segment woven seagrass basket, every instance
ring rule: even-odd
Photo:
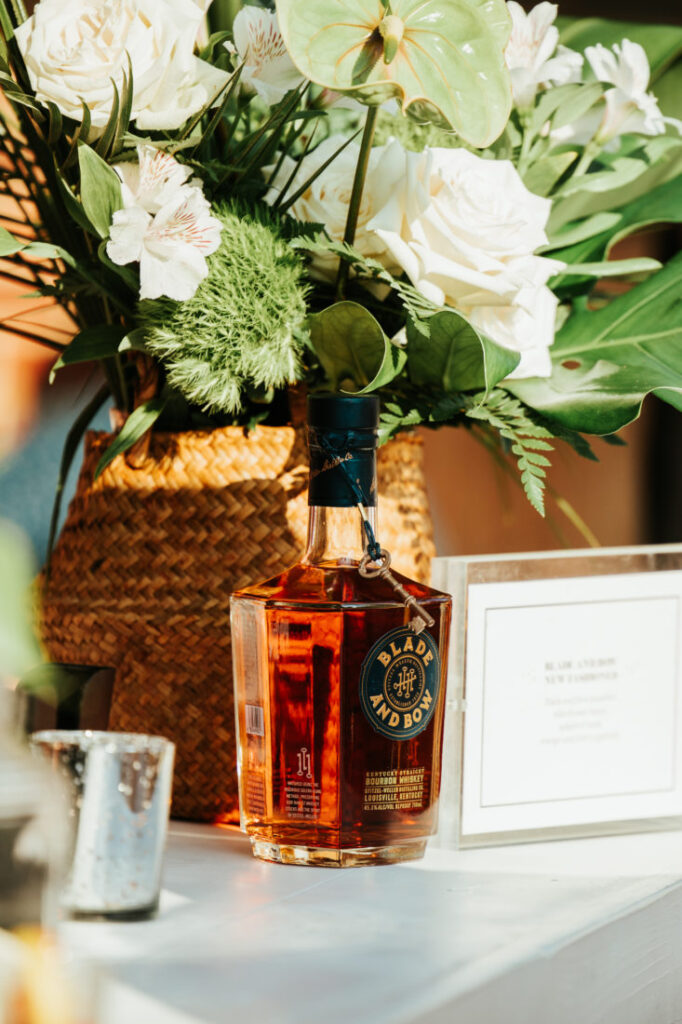
[[[259,427],[248,433],[234,426],[210,431],[152,435],[146,458],[134,469],[119,455],[93,483],[94,468],[112,438],[108,434],[89,432],[77,490],[53,554],[49,583],[43,582],[43,640],[53,662],[115,666],[116,677],[109,719],[110,729],[158,733],[173,739],[177,745],[173,815],[200,821],[237,820],[238,807],[228,599],[233,590],[278,573],[298,559],[304,546],[307,518],[307,455],[302,431],[289,427]],[[380,540],[392,553],[395,567],[414,578],[427,581],[433,548],[419,437],[403,434],[379,451]]]

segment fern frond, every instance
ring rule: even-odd
[[[515,458],[527,498],[538,513],[544,517],[545,512],[546,469],[552,465],[548,457],[540,453],[554,451],[551,441],[553,435],[549,429],[533,420],[526,405],[499,388],[494,390],[474,396],[471,406],[465,413],[469,418],[488,424],[509,444],[509,449]]]
[[[440,308],[427,299],[410,283],[396,278],[377,260],[366,256],[347,243],[333,240],[323,230],[311,235],[303,235],[292,240],[292,247],[314,254],[332,254],[344,259],[356,272],[358,277],[378,281],[387,285],[397,294],[407,314],[412,319],[417,330],[428,335],[428,328],[424,322],[425,319],[437,312]]]

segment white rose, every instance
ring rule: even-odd
[[[258,94],[269,105],[274,105],[289,91],[296,88],[305,80],[290,58],[280,31],[276,13],[246,4],[236,15],[233,25],[234,46],[226,44],[228,50],[236,51],[240,60],[244,65],[240,80],[242,85]]]
[[[78,121],[82,119],[82,100],[89,106],[93,128],[101,130],[107,122],[113,103],[113,80],[120,91],[128,66],[128,56],[132,65],[134,92],[131,118],[141,130],[176,129],[217,94],[228,79],[228,74],[194,56],[194,44],[203,19],[203,5],[192,0],[40,0],[31,17],[16,30],[17,41],[27,67],[32,86],[39,100],[54,102],[63,114]]]
[[[457,308],[479,329],[497,343],[521,353],[521,360],[512,377],[547,376],[550,371],[548,350],[554,339],[554,323],[557,300],[545,282],[564,267],[563,263],[533,254],[547,241],[545,229],[552,202],[529,192],[510,161],[486,160],[462,149],[431,149],[420,154],[406,153],[405,174],[390,184],[389,198],[365,226],[367,234],[375,233],[414,284],[433,303]]]
[[[508,0],[507,7],[512,19],[512,30],[505,52],[505,61],[510,74],[514,104],[522,110],[533,105],[538,88],[544,88],[551,84],[561,85],[580,81],[583,62],[582,55],[558,44],[559,32],[553,23],[557,14],[558,6],[544,0],[527,13],[516,0]]]
[[[522,285],[516,294],[513,303],[506,307],[481,305],[469,311],[469,317],[476,328],[499,344],[522,355],[520,363],[509,376],[513,378],[549,377],[552,372],[550,349],[554,339],[558,300],[550,288],[545,286],[546,268],[537,268],[538,281],[534,282],[531,277],[527,285]],[[559,261],[545,261],[555,263],[552,272],[562,269],[565,264],[557,265]]]
[[[392,197],[404,178],[406,166],[406,151],[394,141],[387,146],[372,149],[358,218],[354,247],[364,255],[379,260],[389,271],[400,271],[401,267],[375,232],[368,230],[367,225],[380,209],[391,203]],[[359,145],[351,142],[319,175],[290,208],[291,215],[299,221],[323,224],[332,239],[342,241],[344,234],[353,180],[359,154]],[[326,140],[300,162],[294,178],[287,191],[287,195],[293,195],[317,169],[321,167],[344,142],[343,136],[337,135]],[[319,278],[334,281],[338,266],[338,258],[330,253],[314,256],[311,272]],[[273,203],[297,166],[288,156],[284,161],[266,196],[266,201]]]

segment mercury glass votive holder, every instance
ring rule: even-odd
[[[34,751],[48,760],[54,770],[66,779],[70,796],[69,813],[73,823],[74,844],[70,867],[61,896],[61,906],[70,916],[133,920],[152,916],[158,908],[162,865],[169,813],[175,746],[165,738],[139,734],[93,731],[48,730],[35,733],[30,737]]]

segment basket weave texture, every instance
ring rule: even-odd
[[[93,483],[95,465],[111,441],[111,435],[91,432],[86,436],[85,455],[77,489],[53,555],[49,584],[43,582],[42,634],[52,661],[117,667],[109,729],[163,734],[177,743],[173,815],[198,821],[236,820],[238,804],[228,598],[233,590],[275,575],[298,560],[305,543],[307,516],[307,456],[303,433],[291,427],[259,427],[247,433],[240,428],[228,427],[210,431],[152,435],[147,459],[134,469],[119,455]],[[423,472],[421,440],[414,435],[402,435],[379,450],[380,542],[391,551],[396,569],[416,579],[427,581],[434,549]]]

